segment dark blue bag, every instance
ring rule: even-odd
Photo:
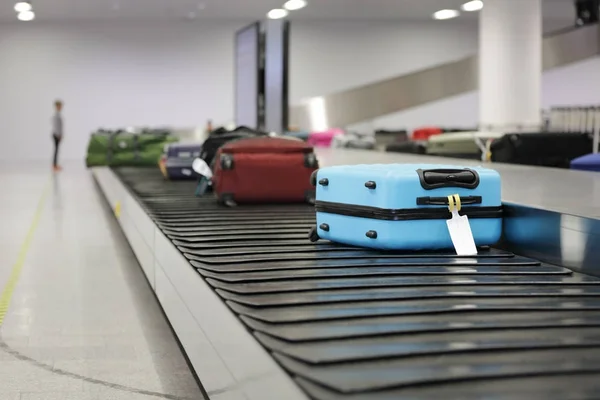
[[[165,166],[168,179],[174,180],[183,179],[197,179],[199,176],[192,168],[193,161],[200,156],[202,149],[202,144],[198,143],[175,143],[167,146],[165,151],[166,155]]]
[[[594,154],[589,154],[572,160],[570,165],[571,169],[578,170],[593,171],[600,172],[600,153],[596,153]]]

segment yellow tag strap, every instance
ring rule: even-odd
[[[455,207],[455,204],[454,195],[449,195],[448,197],[447,195],[448,201],[448,208],[450,212],[453,212]]]
[[[459,211],[461,210],[461,203],[460,196],[458,194],[454,194],[453,196],[455,201],[456,210]]]
[[[492,154],[491,149],[491,145],[493,141],[493,139],[488,139],[486,143],[485,161],[491,161]]]

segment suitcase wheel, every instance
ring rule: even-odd
[[[237,205],[233,198],[233,195],[229,194],[224,194],[220,196],[220,202],[226,206],[231,207],[236,207]]]
[[[315,203],[315,192],[314,190],[310,190],[306,192],[305,197],[305,201],[309,204],[314,205]]]
[[[312,227],[309,233],[309,240],[314,243],[315,242],[317,242],[320,238],[316,227]]]
[[[373,230],[371,230],[366,233],[366,236],[371,239],[376,239],[377,237],[377,232]]]
[[[315,154],[313,153],[309,153],[305,155],[305,166],[308,168],[318,168],[318,161]]]

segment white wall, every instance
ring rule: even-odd
[[[51,150],[50,141],[50,120],[53,100],[58,97],[65,101],[65,119],[66,137],[61,151],[64,159],[82,159],[90,132],[100,126],[111,127],[134,125],[168,125],[185,126],[204,125],[209,117],[219,124],[231,120],[233,107],[233,33],[241,24],[210,24],[204,23],[165,25],[150,24],[88,25],[49,25],[33,23],[0,25],[0,109],[1,133],[0,159],[49,159]]]
[[[317,96],[343,90],[463,58],[476,52],[478,47],[478,29],[476,24],[455,21],[435,22],[378,22],[293,22],[291,30],[290,73],[290,104],[297,104],[305,97]]]

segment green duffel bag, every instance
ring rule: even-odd
[[[159,160],[162,155],[162,151],[157,151],[126,152],[114,153],[111,158],[109,162],[109,166],[157,166]]]
[[[145,151],[148,147],[158,146],[163,149],[165,144],[172,143],[179,140],[175,137],[170,135],[160,134],[142,134],[120,133],[116,135],[109,141],[110,147],[114,153],[134,151]]]
[[[155,166],[162,155],[165,145],[178,141],[178,138],[172,136],[165,131],[160,131],[137,134],[122,131],[112,132],[101,131],[93,134],[90,139],[86,161],[87,167],[96,166],[139,166],[144,165]]]
[[[87,154],[95,153],[94,154],[102,153],[106,153],[110,147],[111,137],[114,134],[111,132],[101,131],[92,134],[89,141],[88,145]]]
[[[159,146],[162,150],[166,144],[177,142],[178,138],[174,136],[165,134],[141,134],[137,137],[139,149],[143,150],[149,147],[155,146]]]
[[[109,141],[110,150],[114,153],[125,153],[137,151],[135,150],[139,148],[138,136],[140,135],[125,132],[114,135]]]
[[[86,159],[86,167],[104,166],[108,166],[109,164],[107,153],[88,153]]]

